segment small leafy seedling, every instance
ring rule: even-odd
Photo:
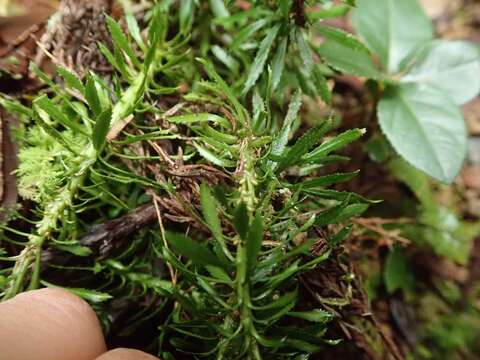
[[[480,53],[478,48],[467,42],[434,40],[432,24],[416,0],[394,1],[359,0],[353,14],[353,23],[358,33],[364,40],[368,49],[380,60],[380,67],[377,67],[371,55],[363,51],[355,51],[340,44],[328,41],[319,46],[319,52],[333,68],[377,81],[383,91],[378,106],[378,119],[383,132],[397,153],[414,166],[434,178],[447,183],[452,182],[458,173],[465,157],[467,133],[465,123],[459,106],[467,102],[477,95],[480,89]]]

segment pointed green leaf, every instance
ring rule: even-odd
[[[324,122],[316,126],[308,131],[299,139],[295,143],[288,151],[287,153],[282,155],[282,161],[279,162],[276,170],[281,171],[292,165],[296,165],[299,159],[303,156],[322,139],[326,132],[330,130],[332,126],[331,121],[324,121]]]
[[[236,230],[242,239],[247,240],[247,236],[249,225],[249,217],[246,204],[242,201],[236,208],[234,214],[233,223]]]
[[[327,39],[331,40],[343,46],[353,50],[363,52],[369,55],[369,51],[362,42],[361,42],[352,34],[335,27],[320,24],[315,27],[316,32],[317,31]]]
[[[297,188],[301,187],[303,189],[308,189],[320,187],[325,187],[336,184],[349,181],[353,178],[358,175],[359,171],[347,173],[339,173],[322,176],[317,177],[310,180],[305,181],[292,185],[293,188]]]
[[[213,235],[218,241],[223,242],[223,232],[220,219],[218,215],[218,209],[219,205],[215,198],[212,194],[209,187],[206,183],[202,183],[200,190],[200,201],[203,215],[208,226]]]
[[[90,108],[96,116],[100,115],[102,111],[102,108],[94,77],[93,78],[92,74],[88,73],[87,76],[86,84],[85,89],[85,96]]]
[[[260,252],[264,235],[263,219],[260,213],[257,213],[249,228],[247,238],[247,264],[248,269],[252,269],[256,265],[258,256]]]
[[[344,147],[364,135],[366,131],[365,129],[352,129],[346,131],[323,143],[314,150],[302,157],[304,161],[310,163],[316,162],[320,160],[332,152],[340,149]]]
[[[292,317],[304,319],[312,322],[325,323],[330,322],[333,318],[333,314],[324,310],[318,309],[313,309],[315,310],[299,312],[293,311],[295,312],[289,312],[288,315]]]
[[[224,264],[204,245],[197,242],[193,240],[189,237],[182,234],[174,233],[170,232],[166,232],[166,238],[168,242],[172,245],[177,252],[186,257],[190,260],[199,265],[204,265],[202,266],[210,265],[223,268]]]
[[[303,30],[297,30],[296,33],[296,38],[298,49],[299,49],[300,57],[303,63],[305,72],[308,74],[312,73],[313,67],[313,59],[312,52],[308,43],[305,38],[307,36]]]
[[[86,135],[86,133],[82,126],[73,120],[72,120],[66,115],[62,113],[58,105],[54,104],[46,95],[42,95],[34,100],[33,105],[37,106],[47,113],[52,119],[65,127],[70,129],[76,132]]]
[[[275,91],[280,82],[284,69],[285,63],[285,59],[288,37],[284,37],[281,42],[277,47],[272,63],[272,91]]]
[[[294,94],[288,108],[287,114],[282,127],[272,142],[271,149],[271,155],[276,156],[280,156],[284,151],[288,142],[289,137],[293,123],[297,119],[298,113],[300,109],[302,101],[302,94],[300,90],[297,90]],[[276,168],[277,164],[271,160],[269,163],[270,168],[272,169]]]
[[[127,14],[126,13],[125,18],[129,32],[132,37],[140,48],[144,51],[146,49],[137,20],[135,18],[132,14]]]
[[[67,85],[68,86],[77,90],[78,90],[83,96],[85,92],[85,88],[83,84],[79,78],[75,75],[63,67],[59,66],[57,68],[57,73],[61,76],[62,76],[64,80]]]
[[[254,86],[260,75],[264,70],[265,64],[271,49],[273,43],[276,37],[280,27],[280,25],[276,25],[278,26],[273,27],[267,31],[267,34],[260,44],[259,49],[256,55],[253,63],[250,70],[247,80],[243,89],[242,94],[244,95]]]
[[[230,16],[230,14],[225,5],[224,0],[210,0],[210,6],[212,11],[216,18],[225,18]]]
[[[378,107],[378,115],[382,130],[398,154],[414,166],[440,181],[448,183],[454,180],[460,169],[466,154],[467,135],[466,126],[461,113],[456,105],[442,93],[430,88],[419,87],[414,84],[405,84],[401,86],[388,89]]]
[[[110,128],[110,123],[112,115],[112,111],[111,108],[108,108],[99,115],[96,120],[95,125],[92,132],[92,140],[94,147],[97,151],[100,151],[105,143],[106,137]]]
[[[180,30],[181,32],[186,34],[189,30],[191,27],[193,23],[193,16],[195,12],[194,9],[194,0],[181,0],[178,15],[179,13]]]
[[[106,20],[109,31],[113,41],[116,47],[125,52],[125,53],[136,66],[140,67],[141,65],[140,61],[139,61],[130,45],[129,41],[125,35],[117,22],[109,16],[106,16]]]
[[[355,50],[338,43],[331,41],[326,41],[317,48],[317,52],[333,69],[350,74],[364,77],[372,79],[379,79],[382,77],[375,65],[370,54],[363,51]]]

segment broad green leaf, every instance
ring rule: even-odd
[[[400,248],[396,248],[389,253],[385,263],[384,276],[384,281],[387,292],[391,294],[398,289],[408,290],[412,288],[414,280],[414,278],[409,266],[408,261],[403,252]]]
[[[317,52],[330,66],[336,70],[358,76],[360,76],[372,79],[380,79],[382,76],[377,69],[372,59],[371,55],[363,51],[353,49],[333,41],[326,41],[317,48]]]
[[[280,24],[268,30],[266,35],[260,44],[259,49],[256,55],[248,75],[248,77],[243,89],[242,94],[245,95],[255,84],[261,74],[264,70],[265,64],[271,49],[273,43],[276,37],[280,27]]]
[[[186,257],[190,260],[197,264],[207,266],[205,265],[210,265],[223,268],[224,264],[204,245],[197,242],[193,240],[189,237],[182,234],[174,233],[170,232],[166,232],[166,238],[168,242],[172,245],[177,252]]]
[[[411,164],[431,176],[443,182],[448,183],[454,180],[460,169],[466,154],[466,142],[467,132],[463,118],[456,104],[442,93],[430,88],[422,88],[413,84],[405,84],[398,87],[389,88],[380,102],[378,108],[379,119],[382,130],[396,151],[400,155]]]
[[[209,187],[206,183],[202,183],[200,190],[200,201],[203,215],[208,226],[213,235],[218,241],[223,242],[223,232],[220,219],[218,215],[218,208],[219,204],[217,203],[216,199],[212,194]]]
[[[296,312],[289,312],[288,315],[292,317],[304,319],[313,322],[326,323],[332,320],[333,318],[333,314],[324,310],[319,309],[315,309],[310,311]]]
[[[264,231],[262,215],[259,213],[257,213],[248,230],[247,241],[247,257],[248,269],[252,269],[257,262],[257,258],[260,252],[264,235]]]
[[[112,111],[109,107],[99,115],[96,120],[95,125],[92,132],[92,140],[94,147],[98,151],[100,151],[105,143],[106,137],[110,128],[110,123],[112,115]]]
[[[247,240],[247,236],[249,228],[249,217],[247,208],[246,204],[242,201],[236,208],[234,214],[233,222],[235,229],[242,239]]]
[[[456,104],[460,105],[466,103],[478,94],[480,90],[480,50],[474,45],[466,42],[458,41],[437,41],[432,43],[424,49],[416,59],[415,64],[405,77],[403,77],[402,82],[412,83],[417,83],[421,86],[429,86],[443,92],[451,98]]]
[[[359,0],[352,16],[353,23],[358,33],[363,39],[372,52],[378,55],[388,71],[392,73],[400,71],[404,60],[416,50],[430,41],[433,37],[433,27],[429,19],[424,12],[417,0]]]

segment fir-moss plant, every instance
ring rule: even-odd
[[[139,322],[164,311],[155,346],[163,359],[174,358],[180,353],[219,359],[306,357],[333,342],[324,334],[333,315],[323,309],[321,304],[298,304],[299,277],[327,259],[330,253],[349,233],[349,227],[339,225],[366,210],[368,201],[355,194],[327,189],[333,184],[351,179],[357,173],[316,175],[315,171],[324,165],[343,158],[333,153],[363,135],[363,130],[353,129],[324,140],[324,135],[333,128],[331,120],[321,120],[300,136],[297,129],[302,99],[301,90],[292,90],[290,104],[274,111],[268,98],[254,92],[251,105],[241,99],[241,92],[227,84],[209,61],[188,58],[185,39],[180,35],[167,40],[167,16],[159,3],[153,11],[146,44],[132,17],[128,22],[132,42],[112,19],[107,20],[113,43],[113,52],[100,44],[101,50],[117,72],[113,79],[102,79],[90,72],[84,81],[62,67],[58,72],[64,84],[59,86],[38,69],[33,70],[47,85],[45,93],[36,98],[30,108],[4,98],[4,106],[33,119],[35,123],[24,133],[18,173],[21,194],[37,202],[37,209],[30,220],[36,223],[29,234],[8,229],[27,239],[23,243],[3,236],[4,243],[11,242],[18,253],[9,253],[2,259],[15,265],[1,270],[6,279],[2,286],[3,298],[7,299],[22,291],[44,285],[66,287],[95,304],[100,316],[108,326],[109,303],[119,298],[133,304],[147,298],[151,300]],[[82,241],[83,224],[82,213],[103,208],[131,208],[145,201],[140,199],[144,191],[153,202],[160,226],[137,237],[124,239],[123,251],[96,253]],[[191,68],[201,69],[207,76],[192,84],[192,90],[182,97],[178,90],[185,79],[191,80]],[[35,177],[39,165],[34,154],[46,159],[45,176]],[[267,73],[261,88],[270,89],[275,73]],[[163,94],[172,94],[177,104],[159,103]],[[58,252],[69,261],[60,264],[55,257]],[[158,272],[159,261],[167,267],[168,272]],[[67,280],[58,276],[66,272],[73,277]],[[174,149],[167,150],[166,139]]]

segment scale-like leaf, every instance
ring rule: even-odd
[[[414,84],[405,84],[398,87],[389,88],[380,103],[378,109],[379,120],[382,130],[398,154],[414,166],[441,181],[447,183],[453,181],[460,169],[466,154],[466,142],[467,131],[462,115],[457,106],[447,97],[440,92],[428,87],[422,88]]]
[[[429,86],[443,92],[459,105],[466,103],[478,94],[480,90],[480,50],[472,44],[460,41],[437,41],[426,47],[416,59],[415,65],[401,81],[409,83],[412,82],[417,83],[422,86]]]
[[[372,52],[378,55],[389,72],[394,73],[400,70],[405,59],[409,56],[416,50],[430,41],[433,37],[433,27],[429,19],[424,12],[417,0],[358,0],[356,9],[353,12],[352,20],[357,31],[363,38]]]

